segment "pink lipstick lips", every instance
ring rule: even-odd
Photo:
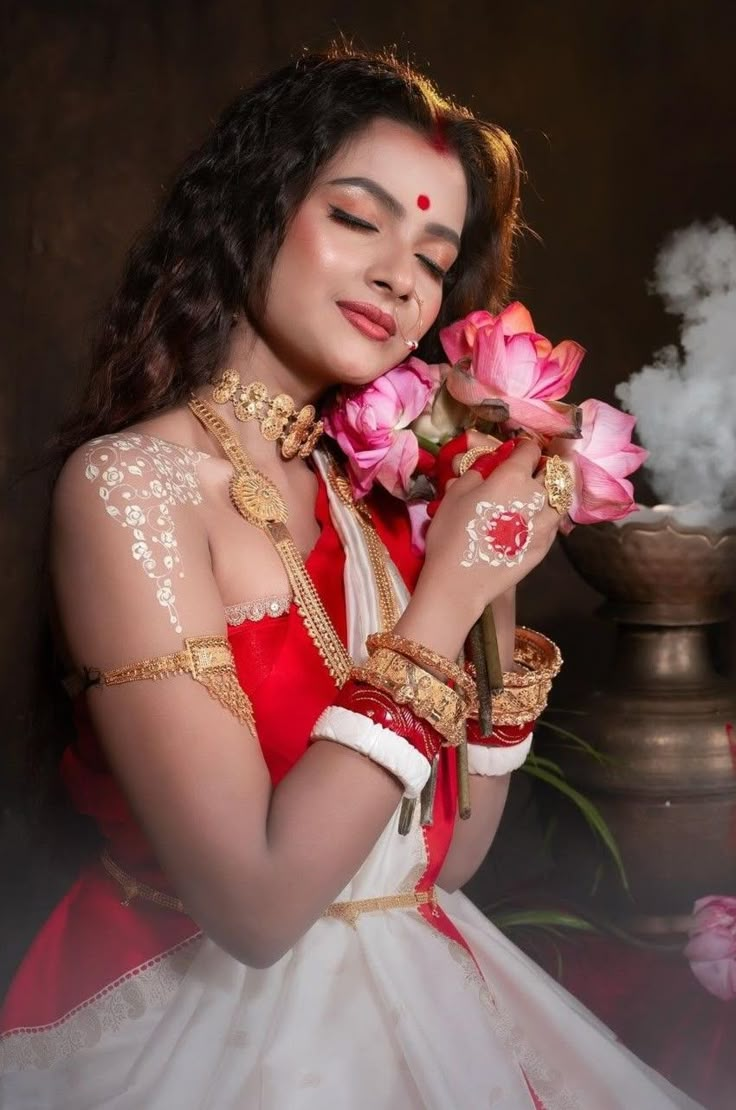
[[[340,301],[338,306],[345,317],[354,327],[368,337],[380,341],[386,341],[396,333],[396,324],[392,317],[371,303]]]

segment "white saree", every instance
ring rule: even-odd
[[[410,907],[363,913],[353,922],[323,917],[272,968],[248,969],[201,935],[130,973],[53,1025],[12,1035],[0,1051],[0,1108],[6,1110],[344,1110],[532,1110],[541,1103],[546,1110],[668,1110],[698,1106],[627,1051],[606,1028],[500,933],[462,893],[439,893],[439,904],[467,943],[467,949]],[[416,816],[408,836],[397,834],[398,812],[383,832],[370,855],[339,898],[348,901],[412,891],[427,865],[427,846]],[[378,626],[367,553],[351,515],[332,494],[332,515],[347,551],[346,578],[351,653],[358,657],[367,634]],[[405,604],[406,592],[394,567],[390,573],[399,600]]]

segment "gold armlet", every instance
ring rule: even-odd
[[[463,698],[434,675],[402,656],[388,649],[379,649],[373,653],[366,664],[351,671],[351,677],[374,686],[388,693],[397,703],[406,705],[419,717],[427,721],[446,740],[446,746],[457,746],[464,736],[467,707]]]
[[[208,693],[242,723],[247,725],[256,734],[254,715],[251,703],[238,681],[232,650],[226,638],[220,636],[186,637],[182,651],[147,659],[112,670],[102,671],[85,667],[86,687],[111,686],[142,680],[155,680],[180,674],[188,674],[207,689]]]

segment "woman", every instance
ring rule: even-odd
[[[106,846],[52,913],[17,974],[3,1009],[3,1106],[69,1108],[392,1107],[668,1107],[693,1105],[616,1043],[610,1033],[522,955],[458,891],[488,851],[503,807],[510,768],[522,761],[529,741],[470,753],[472,817],[458,822],[452,713],[468,716],[471,696],[452,663],[484,606],[494,603],[504,669],[512,667],[515,584],[547,554],[561,518],[543,499],[538,447],[525,441],[487,478],[473,468],[453,483],[429,529],[423,565],[413,554],[401,505],[375,495],[368,513],[355,508],[332,454],[320,446],[312,411],[337,386],[365,385],[403,360],[410,348],[437,362],[439,328],[480,305],[499,308],[508,289],[520,170],[509,137],[440,99],[425,82],[391,60],[339,54],[303,58],[241,96],[179,177],[152,228],[136,249],[107,320],[85,400],[65,434],[66,458],[52,501],[52,571],[62,649],[82,682],[75,698],[79,739],[65,754],[62,771],[77,808],[98,820]],[[520,498],[536,516],[532,542],[520,560],[466,566],[467,528],[480,497],[499,502]],[[401,702],[392,668],[433,692],[433,711]],[[439,767],[433,804],[425,786],[435,757]],[[406,803],[423,789],[424,810]]]

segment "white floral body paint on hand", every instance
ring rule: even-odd
[[[101,436],[89,443],[85,458],[85,477],[99,486],[98,491],[108,515],[123,527],[132,529],[131,553],[154,583],[159,604],[167,610],[170,622],[178,633],[182,631],[177,610],[173,579],[184,577],[175,532],[175,520],[171,510],[177,503],[199,505],[202,501],[198,473],[199,463],[206,455],[193,449],[169,443],[152,436],[135,434]]]
[[[481,501],[476,504],[477,517],[472,519],[466,527],[469,540],[468,548],[460,566],[470,567],[479,560],[495,567],[500,566],[512,567],[521,563],[533,535],[533,516],[544,507],[545,499],[542,493],[536,492],[529,503],[515,500],[507,506],[491,502]]]

